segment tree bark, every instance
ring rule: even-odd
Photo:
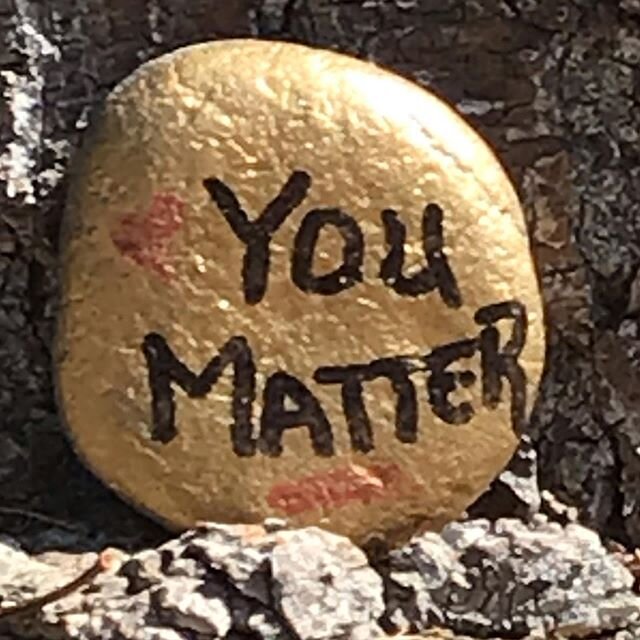
[[[579,510],[582,522],[627,543],[640,544],[640,386],[640,325],[640,0],[343,0],[50,0],[0,0],[0,83],[5,97],[0,122],[0,321],[0,506],[43,512],[78,527],[77,544],[142,544],[161,538],[164,533],[114,497],[79,465],[63,434],[55,408],[51,379],[51,342],[57,302],[57,235],[65,200],[66,171],[93,111],[109,90],[142,62],[183,45],[219,38],[249,36],[285,39],[334,49],[374,60],[431,88],[465,115],[493,145],[513,178],[524,204],[545,302],[549,341],[547,370],[529,429],[539,455],[540,485]],[[0,529],[20,536],[30,546],[45,545],[41,522],[0,513]]]

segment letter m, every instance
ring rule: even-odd
[[[253,438],[252,413],[253,402],[255,398],[255,367],[250,347],[244,337],[234,337],[225,343],[219,354],[212,358],[200,374],[196,374],[178,359],[163,337],[157,333],[148,333],[141,344],[148,368],[148,377],[151,394],[151,412],[152,420],[151,439],[166,444],[172,441],[178,434],[176,423],[176,411],[173,384],[177,385],[191,398],[204,398],[211,390],[227,367],[231,365],[233,369],[232,423],[229,428],[234,452],[240,456],[250,456],[255,454],[255,442]]]

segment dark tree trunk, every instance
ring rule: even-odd
[[[19,535],[30,547],[46,546],[42,524],[9,512],[8,508],[26,508],[77,524],[77,544],[138,544],[156,539],[162,532],[106,491],[76,460],[61,431],[52,396],[50,349],[56,306],[57,233],[65,199],[65,171],[95,107],[113,86],[144,61],[182,45],[217,38],[251,36],[286,39],[335,49],[375,60],[430,87],[462,111],[492,143],[512,175],[524,202],[545,299],[549,337],[548,368],[530,428],[540,456],[540,484],[579,509],[583,521],[604,533],[640,545],[640,278],[640,0],[372,0],[354,1],[303,0],[0,0],[0,83],[5,96],[0,123],[0,471],[0,530]]]

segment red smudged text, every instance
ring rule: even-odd
[[[185,204],[179,197],[171,193],[165,192],[155,194],[149,207],[143,215],[132,213],[127,213],[120,219],[118,228],[111,233],[111,238],[115,246],[121,254],[132,260],[142,267],[149,268],[164,279],[170,279],[174,272],[170,264],[168,253],[168,246],[171,239],[183,224]]]
[[[414,484],[407,478],[398,465],[390,463],[388,464],[376,464],[365,467],[355,465],[336,469],[304,477],[296,481],[283,483],[273,486],[267,498],[268,505],[290,516],[314,509],[337,508],[354,501],[366,503],[376,500],[399,496]]]

